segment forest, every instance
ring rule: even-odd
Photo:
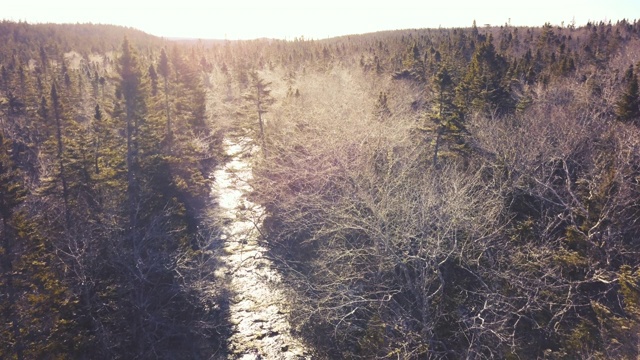
[[[230,160],[223,150],[224,139],[247,138],[253,148],[249,200],[265,208],[256,226],[283,284],[292,333],[309,348],[312,359],[637,359],[640,352],[640,21],[623,20],[564,26],[517,27],[511,26],[397,30],[317,40],[183,41],[155,37],[131,28],[86,24],[63,25],[0,21],[0,359],[231,359],[228,280],[219,275],[222,220],[217,217],[213,170]]]

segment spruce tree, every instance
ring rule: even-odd
[[[625,78],[627,81],[627,85],[625,90],[616,104],[616,113],[618,120],[627,122],[636,121],[640,118],[640,96],[637,76],[633,73],[633,66],[630,66],[625,74]]]
[[[152,63],[151,65],[149,65],[148,73],[149,77],[151,80],[152,92],[152,96],[156,96],[157,94],[158,87],[157,85],[158,75]]]
[[[102,141],[102,134],[104,130],[103,119],[103,114],[100,106],[96,103],[93,122],[93,133],[94,141],[93,139],[94,147],[94,170],[96,175],[100,173],[100,161]]]
[[[0,250],[0,268],[2,277],[0,281],[0,292],[6,296],[6,300],[0,300],[0,309],[4,319],[1,323],[0,334],[8,344],[12,344],[3,356],[24,359],[24,347],[20,319],[16,306],[18,295],[14,283],[14,266],[16,250],[14,248],[17,244],[17,230],[12,222],[15,209],[24,200],[25,192],[19,184],[9,152],[11,147],[11,142],[5,139],[2,133],[0,133],[0,215],[2,219],[2,227],[0,231],[2,242]],[[5,346],[0,347],[0,356],[4,353]]]
[[[172,151],[173,134],[171,118],[169,98],[169,84],[170,66],[168,57],[164,48],[161,50],[160,61],[158,67],[159,74],[163,77],[164,81],[165,106],[166,124],[166,141],[169,153],[173,152]]]
[[[259,129],[259,135],[264,158],[267,154],[267,153],[263,114],[268,112],[267,107],[276,101],[271,95],[270,83],[261,78],[257,72],[253,71],[250,73],[251,81],[251,87],[249,92],[243,97],[254,107],[254,111],[257,113]]]
[[[431,118],[436,123],[436,137],[434,146],[433,165],[437,166],[438,159],[440,148],[443,140],[451,144],[448,148],[452,149],[454,145],[458,145],[462,144],[461,135],[466,130],[461,120],[462,117],[454,103],[454,97],[453,93],[454,83],[446,63],[440,66],[440,68],[433,78],[432,82],[437,94],[435,106]]]
[[[386,92],[380,92],[375,106],[375,110],[374,114],[378,120],[383,121],[387,119],[391,116],[391,112],[388,106],[388,100]]]
[[[489,113],[495,111],[502,113],[508,112],[512,107],[507,87],[504,83],[504,79],[508,69],[508,64],[502,56],[497,53],[493,44],[491,35],[489,35],[485,41],[478,46],[473,56],[466,75],[462,82],[458,88],[458,95],[457,104],[460,108],[468,110],[474,110]]]
[[[71,224],[70,210],[69,205],[69,188],[67,180],[67,175],[65,170],[64,147],[64,138],[63,140],[65,117],[62,101],[59,95],[56,83],[54,82],[51,89],[51,98],[53,117],[55,126],[56,156],[59,170],[58,177],[60,179],[62,186],[62,192],[66,227],[69,228]]]
[[[71,354],[72,349],[66,345],[74,335],[73,322],[66,316],[72,313],[73,302],[68,301],[68,293],[54,268],[54,258],[49,245],[38,235],[35,223],[28,217],[24,208],[27,192],[22,183],[21,176],[11,156],[12,143],[0,131],[0,239],[0,304],[0,316],[4,317],[0,324],[0,358],[15,359],[48,358],[61,358],[63,354]],[[73,344],[79,346],[84,339],[76,337]]]
[[[138,65],[138,60],[127,38],[125,38],[122,45],[122,53],[119,59],[120,86],[120,90],[124,99],[124,113],[126,121],[126,126],[125,130],[127,147],[126,154],[127,189],[128,201],[129,227],[134,233],[137,228],[137,200],[139,193],[138,182],[139,162],[138,158],[139,152],[139,144],[138,140],[139,132],[139,126],[142,121],[144,107],[142,103],[141,84],[141,75]]]

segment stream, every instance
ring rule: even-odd
[[[262,208],[248,200],[246,196],[251,190],[248,180],[252,177],[250,158],[252,154],[257,152],[251,150],[248,139],[241,137],[224,139],[224,149],[230,160],[214,172],[215,183],[213,187],[214,194],[218,200],[218,210],[217,217],[221,220],[222,242],[219,258],[221,265],[216,271],[216,276],[225,280],[230,294],[229,305],[229,322],[232,328],[229,340],[229,359],[311,359],[310,354],[300,341],[294,338],[291,333],[291,327],[287,319],[288,310],[282,288],[283,284],[280,276],[271,260],[267,258],[267,249],[261,242],[259,229],[263,212]]]

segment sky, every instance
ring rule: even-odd
[[[336,36],[399,29],[451,27],[469,27],[475,19],[478,26],[490,25],[540,26],[547,22],[553,25],[583,25],[590,21],[602,21],[640,18],[640,0],[529,0],[525,1],[509,0],[386,0],[317,0],[313,1],[297,0],[177,0],[170,3],[166,0],[14,0],[0,8],[0,18],[15,21],[25,21],[29,23],[95,23],[121,25],[136,28],[151,34],[164,37],[215,39],[252,39],[265,37],[291,40],[303,36],[307,39],[322,39]]]

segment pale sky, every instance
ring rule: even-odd
[[[502,25],[508,22],[515,26],[542,26],[546,21],[554,25],[569,24],[573,19],[578,26],[590,21],[602,21],[640,18],[640,0],[442,0],[438,1],[426,0],[318,0],[314,1],[294,0],[178,0],[168,5],[166,0],[15,0],[0,7],[0,18],[13,21],[65,23],[97,23],[121,25],[133,27],[157,36],[224,39],[251,39],[263,37],[286,39],[303,36],[308,39],[322,39],[335,36],[397,29],[451,27],[469,27],[475,19],[479,27],[485,24]]]

